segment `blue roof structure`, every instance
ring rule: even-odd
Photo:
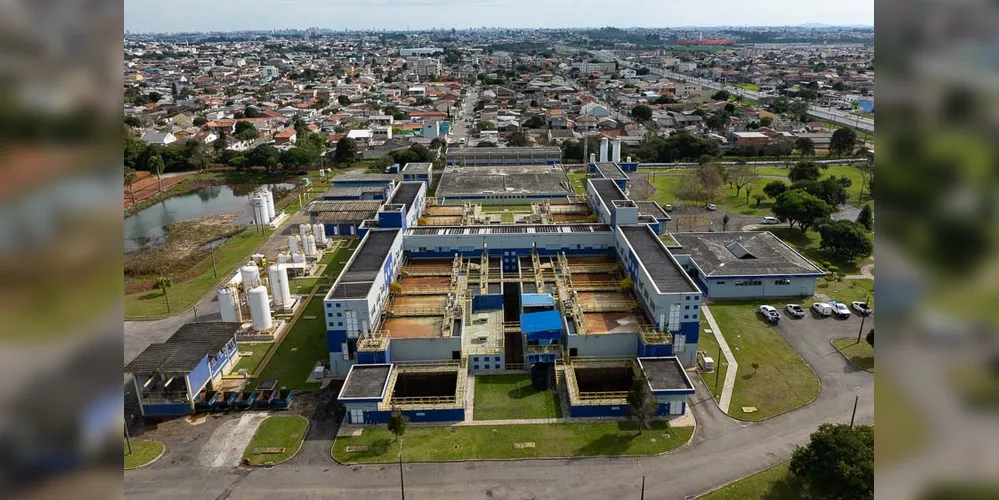
[[[551,294],[533,293],[528,294],[522,294],[522,305],[525,307],[537,307],[554,306],[555,302],[554,298]]]
[[[521,332],[524,334],[561,331],[562,327],[562,317],[560,312],[556,310],[545,311],[521,314]]]

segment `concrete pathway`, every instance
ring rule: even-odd
[[[860,270],[860,274],[852,275],[847,275],[843,277],[843,279],[852,280],[870,279],[874,279],[873,268],[874,270],[874,263],[870,263],[863,266]]]
[[[465,423],[469,423],[473,420],[475,391],[475,375],[468,375],[466,379],[465,404]]]
[[[719,406],[723,412],[728,413],[731,402],[731,398],[738,369],[738,364],[721,331],[711,313],[708,306],[702,304],[701,311],[711,328],[715,338],[719,345],[728,365],[719,402]],[[716,360],[716,370],[721,368],[718,364],[721,360]]]
[[[239,418],[228,421],[219,426],[204,445],[199,456],[199,461],[203,466],[212,468],[229,467],[238,467],[243,454],[261,422],[269,416],[266,412],[254,412],[243,415]]]

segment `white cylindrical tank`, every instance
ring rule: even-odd
[[[265,189],[263,192],[264,197],[266,201],[268,212],[272,220],[277,216],[275,208],[273,193],[269,189]]]
[[[298,235],[293,235],[288,236],[289,253],[293,254],[299,252],[300,248],[300,239]]]
[[[306,235],[310,233],[311,231],[311,225],[306,223],[303,223],[299,225],[299,233],[303,241],[304,242]]]
[[[290,283],[286,267],[275,266],[271,266],[275,269],[271,284],[272,290],[274,294],[273,301],[275,305],[284,308],[290,307],[292,303],[292,299],[290,289]]]
[[[609,139],[606,137],[602,137],[600,141],[599,151],[600,155],[600,162],[609,162]]]
[[[281,264],[285,264],[289,262],[290,260],[290,254],[285,252],[280,252],[278,255],[278,263]]]
[[[251,203],[253,210],[255,223],[260,225],[267,224],[269,221],[267,210],[266,201],[260,197],[254,197],[251,199]]]
[[[622,142],[620,139],[616,139],[613,141],[612,152],[612,161],[619,163],[621,160],[622,146]]]
[[[325,178],[325,169],[320,169],[319,172],[319,177],[321,178]]]
[[[305,255],[301,253],[297,252],[293,253],[292,254],[292,263],[297,264],[305,263]]]
[[[260,277],[259,268],[254,264],[250,263],[241,267],[240,272],[242,280],[244,285],[244,289],[247,290],[259,286],[261,282]]]
[[[589,162],[591,164],[597,163],[596,162],[596,153],[590,153]]]
[[[268,267],[268,274],[272,303],[276,308],[283,307],[283,301],[280,288],[280,280],[278,276],[279,271],[281,268],[275,264]]]
[[[238,297],[235,290],[229,287],[225,287],[218,290],[218,295],[220,306],[221,320],[224,322],[242,322],[242,314],[239,306]]]
[[[312,225],[313,231],[313,235],[315,236],[316,244],[321,247],[325,247],[327,243],[326,240],[325,230],[325,226],[321,223],[317,223]]]
[[[317,256],[317,248],[315,238],[312,234],[306,234],[303,245],[306,257],[313,258]]]
[[[263,286],[259,286],[250,289],[247,293],[247,300],[249,307],[252,324],[253,331],[262,331],[269,330],[272,326],[272,321],[269,300],[267,296],[267,289]]]

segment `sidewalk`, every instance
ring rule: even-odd
[[[723,412],[728,413],[731,402],[731,398],[738,369],[738,364],[721,331],[711,313],[708,306],[702,304],[701,309],[703,316],[707,321],[719,345],[728,365],[719,402],[719,407]],[[715,360],[716,364],[715,370],[720,369],[718,364],[721,360]]]

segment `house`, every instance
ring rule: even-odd
[[[580,114],[585,115],[592,116],[598,118],[607,117],[611,115],[610,111],[607,107],[602,105],[595,102],[591,102],[582,106],[580,110]]]
[[[582,136],[569,129],[549,129],[542,133],[543,140],[548,144],[555,145],[560,144],[568,140],[577,140]]]
[[[148,145],[159,145],[164,146],[173,143],[177,141],[177,137],[170,132],[149,131],[142,134],[141,140]]]
[[[582,132],[588,132],[592,131],[596,129],[598,120],[596,117],[589,115],[582,115],[575,119],[575,128]]]
[[[568,125],[568,119],[563,110],[561,109],[548,109],[545,113],[546,122],[548,128],[554,128],[565,129]]]
[[[197,141],[203,144],[209,145],[213,143],[217,140],[219,136],[213,132],[209,131],[205,132],[199,132],[193,135],[192,139]]]
[[[754,131],[748,131],[746,132],[734,132],[732,135],[734,139],[734,145],[737,147],[763,147],[770,143],[770,137],[766,134]]]
[[[273,136],[275,144],[281,145],[284,144],[295,144],[297,140],[297,134],[296,130],[292,127],[288,127],[280,131]]]

